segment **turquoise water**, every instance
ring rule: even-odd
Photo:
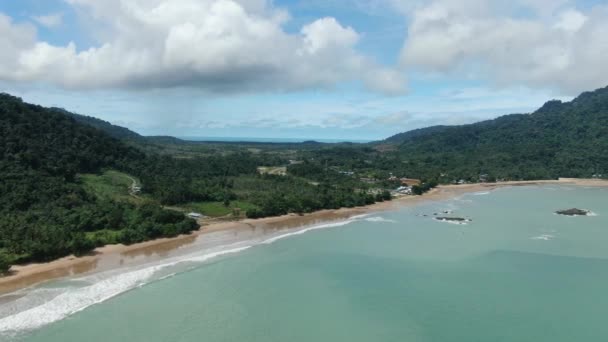
[[[488,193],[470,194],[456,199],[362,217],[342,226],[312,231],[209,260],[167,278],[151,282],[33,331],[23,332],[9,338],[24,341],[341,341],[600,341],[607,340],[608,286],[608,189],[545,186],[505,188]],[[445,210],[473,219],[467,226],[434,221],[433,213]],[[589,209],[598,216],[565,217],[552,214],[556,210],[572,207]],[[31,321],[42,317],[31,315]],[[6,323],[0,318],[0,329]]]

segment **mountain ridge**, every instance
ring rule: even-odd
[[[588,177],[608,170],[608,87],[589,92],[585,92],[569,102],[554,100],[549,101],[531,114],[512,114],[472,124],[448,127],[438,134],[419,134],[412,138],[395,142],[401,154],[408,156],[416,161],[417,172],[432,170],[437,174],[443,174],[457,169],[457,174],[467,174],[472,180],[475,174],[486,173],[495,174],[498,178],[513,177],[523,174],[528,178],[534,175],[539,178],[572,177]],[[530,173],[523,168],[537,170]]]
[[[101,130],[105,132],[109,135],[115,138],[120,139],[127,139],[140,140],[145,137],[125,127],[113,124],[107,121],[97,118],[90,116],[79,114],[73,113],[67,110],[62,108],[52,107],[50,109],[64,114],[74,119],[78,122],[95,128]]]

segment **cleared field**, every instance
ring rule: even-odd
[[[89,192],[100,198],[131,202],[136,203],[140,203],[142,199],[133,196],[129,193],[134,182],[138,187],[140,184],[139,180],[127,174],[113,170],[109,170],[99,174],[82,174],[77,176],[84,185],[85,189]]]
[[[203,214],[203,215],[211,217],[220,217],[229,215],[233,214],[233,210],[238,207],[241,211],[241,215],[244,215],[246,211],[253,208],[257,208],[258,207],[248,202],[240,201],[231,201],[229,206],[225,206],[223,202],[195,202],[189,203],[183,206],[187,211],[191,211]]]
[[[287,168],[285,167],[258,167],[257,169],[259,174],[277,175],[281,176],[285,176],[287,173]]]

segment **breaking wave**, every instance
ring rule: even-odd
[[[9,316],[0,319],[0,334],[35,329],[62,319],[83,310],[92,305],[100,303],[125,292],[144,285],[154,279],[154,275],[162,270],[183,262],[202,262],[222,255],[240,252],[251,247],[250,245],[210,253],[199,256],[170,261],[162,264],[151,266],[141,269],[133,270],[114,275],[101,279],[99,275],[83,278],[79,281],[88,281],[89,285],[80,287],[65,287],[62,292],[46,302]],[[49,290],[43,289],[36,289],[15,301],[15,304],[22,304],[27,305],[28,301],[34,301]],[[162,278],[172,275],[176,273],[170,273]]]
[[[395,223],[396,221],[389,219],[387,219],[383,217],[378,216],[376,217],[370,217],[365,219],[365,221],[372,222],[382,222],[391,223]]]
[[[96,304],[100,303],[126,292],[145,285],[151,282],[171,277],[184,271],[184,268],[174,267],[178,265],[189,265],[189,269],[195,268],[201,263],[220,256],[238,253],[260,244],[271,244],[279,240],[314,230],[344,226],[363,219],[369,214],[355,216],[347,220],[316,225],[255,241],[248,241],[220,247],[207,251],[203,254],[187,255],[165,260],[159,264],[143,266],[137,269],[116,270],[63,281],[63,287],[55,288],[42,288],[26,289],[13,294],[22,296],[17,299],[0,306],[0,341],[5,337],[11,338],[22,332],[30,331],[63,319]]]
[[[269,238],[263,241],[262,240],[262,244],[270,244],[282,239],[293,236],[303,234],[312,230],[316,230],[325,228],[329,228],[343,226],[351,223],[357,221],[356,219],[352,219],[332,223],[328,223],[309,227],[288,233]]]
[[[556,236],[549,234],[545,234],[538,236],[529,238],[532,240],[540,240],[547,241],[551,240]]]

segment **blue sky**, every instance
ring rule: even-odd
[[[62,107],[74,112],[98,117],[148,135],[265,137],[319,139],[376,139],[428,125],[469,123],[509,113],[530,112],[552,98],[568,100],[582,91],[608,85],[608,72],[601,56],[608,55],[608,9],[602,1],[536,0],[511,2],[472,0],[308,0],[104,0],[0,0],[0,40],[6,48],[0,51],[0,90],[42,105]]]

